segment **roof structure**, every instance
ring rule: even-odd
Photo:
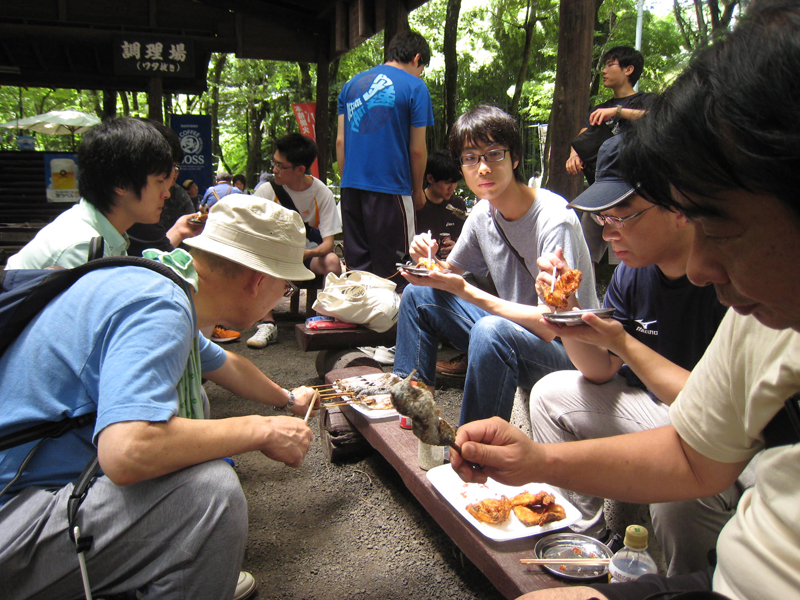
[[[423,4],[423,0],[212,0],[25,0],[7,3],[0,15],[0,85],[136,91],[145,91],[154,74],[143,69],[161,69],[162,91],[176,93],[198,93],[205,90],[208,62],[212,52],[234,53],[236,57],[326,64],[385,28],[390,35],[410,11]],[[171,46],[182,44],[184,63],[166,64],[145,61],[146,41],[164,41],[164,59]],[[134,55],[137,42],[139,53],[138,72],[120,58],[121,48]]]

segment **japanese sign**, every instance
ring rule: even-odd
[[[195,60],[193,43],[190,39],[153,37],[136,34],[125,36],[116,36],[114,43],[114,69],[116,75],[138,75],[148,77],[193,77]]]
[[[292,105],[293,110],[300,129],[300,133],[309,137],[316,141],[316,124],[315,120],[316,112],[316,103],[301,103]],[[311,172],[315,177],[319,177],[318,173],[319,169],[317,160],[315,160],[311,168]]]
[[[81,199],[77,187],[77,154],[61,153],[57,154],[44,154],[46,185],[46,194],[48,202],[77,202]]]

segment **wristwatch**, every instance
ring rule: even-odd
[[[289,390],[290,389],[283,388],[283,390],[287,393],[288,397],[288,402],[285,406],[284,408],[289,409],[295,404],[295,397],[293,391]]]

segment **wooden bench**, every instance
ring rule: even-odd
[[[503,596],[510,599],[532,591],[568,585],[540,567],[520,564],[519,558],[533,558],[533,549],[540,536],[531,537],[503,542],[496,542],[484,537],[455,510],[434,488],[418,465],[418,441],[411,431],[400,428],[397,419],[378,422],[369,419],[349,406],[344,406],[341,413],[357,432],[395,468],[409,490],[468,558],[481,570]],[[365,374],[364,368],[332,371],[325,376],[326,383],[331,383],[337,379]],[[322,427],[327,418],[321,414],[320,422]]]
[[[355,329],[331,329],[311,330],[305,327],[305,323],[298,323],[295,327],[295,337],[299,347],[305,352],[317,351],[316,364],[317,372],[322,379],[329,371],[355,366],[371,366],[382,370],[382,365],[356,348],[364,346],[394,346],[396,337],[396,326],[384,333],[379,333],[361,326]]]

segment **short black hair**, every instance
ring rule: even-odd
[[[425,174],[425,182],[427,188],[427,176],[431,175],[434,181],[446,181],[450,183],[461,180],[462,174],[458,164],[453,158],[448,151],[442,150],[435,150],[428,155]]]
[[[629,181],[637,181],[644,195],[662,206],[680,208],[671,195],[670,185],[683,192],[713,197],[719,192],[737,189],[775,196],[800,218],[800,199],[797,192],[800,169],[800,99],[793,74],[800,73],[800,2],[754,4],[734,30],[698,54],[665,93],[658,97],[647,117],[636,122],[629,132],[621,159]]]
[[[247,185],[247,180],[245,175],[243,174],[236,174],[232,179],[232,183],[235,184],[239,182],[241,182],[246,189]]]
[[[387,62],[392,61],[409,64],[418,53],[420,56],[420,66],[426,66],[430,63],[431,53],[429,45],[425,38],[420,34],[412,30],[405,30],[396,34],[392,39],[386,51],[385,57]]]
[[[628,80],[631,86],[635,85],[639,79],[643,71],[644,63],[643,55],[637,49],[627,46],[617,46],[609,50],[603,55],[602,60],[603,64],[611,60],[616,60],[622,69],[624,69],[629,66],[634,66],[633,72],[628,76]]]
[[[114,203],[117,188],[129,190],[139,196],[148,182],[148,176],[171,173],[174,161],[170,145],[162,132],[151,124],[139,119],[124,117],[116,117],[107,119],[85,132],[78,150],[78,188],[82,197],[104,214],[108,214]]]
[[[155,120],[140,118],[144,121],[156,128],[164,137],[170,145],[174,163],[179,165],[182,163],[184,156],[184,152],[181,146],[180,139],[176,132],[169,127]]]
[[[451,155],[457,162],[463,149],[467,143],[500,144],[508,147],[510,151],[510,160],[519,162],[514,169],[514,174],[517,181],[521,182],[525,181],[521,171],[522,163],[522,141],[519,127],[517,121],[509,114],[497,107],[486,105],[479,106],[461,115],[452,128],[449,136],[448,147]]]
[[[278,139],[275,144],[276,150],[282,154],[293,166],[305,166],[307,173],[310,169],[312,164],[317,157],[318,153],[316,143],[310,137],[297,133],[290,133]]]

